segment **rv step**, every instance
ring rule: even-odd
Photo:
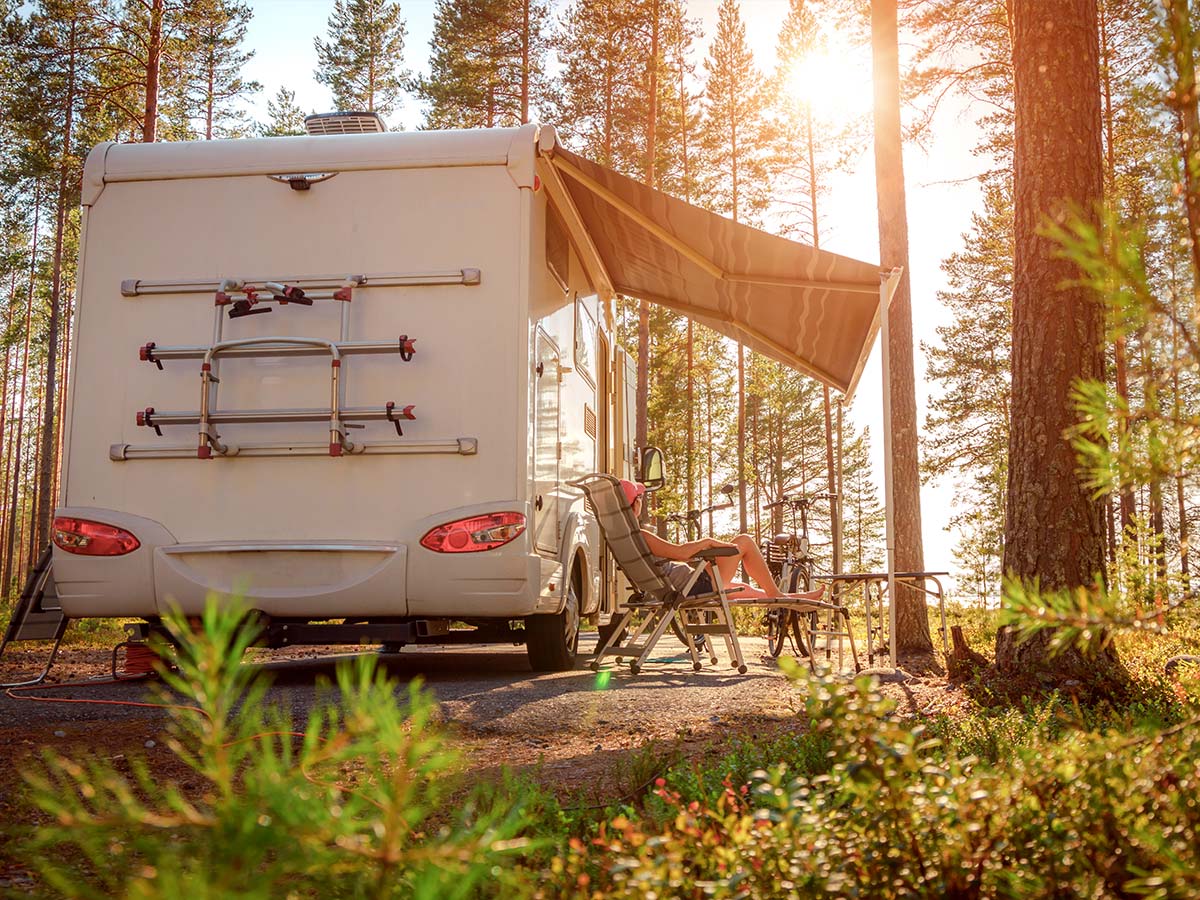
[[[207,421],[213,424],[251,424],[328,422],[332,411],[328,408],[311,408],[307,409],[277,409],[226,411],[216,411],[208,414]],[[338,410],[337,417],[344,421],[394,421],[398,419],[409,421],[415,420],[414,405],[401,406],[390,404],[380,407],[347,408]],[[136,425],[151,428],[170,425],[195,425],[201,422],[201,414],[197,411],[176,411],[160,412],[150,407],[136,414]]]
[[[59,606],[53,577],[51,549],[48,545],[41,554],[19,598],[0,644],[0,658],[10,643],[33,641],[54,641],[49,658],[42,672],[36,677],[30,680],[0,684],[0,688],[7,688],[39,684],[46,678],[54,662],[69,622]]]

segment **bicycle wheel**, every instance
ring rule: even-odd
[[[801,627],[800,616],[805,615],[794,611],[787,611],[787,625],[784,629],[784,634],[790,634],[794,650],[798,656],[804,657],[810,655],[810,649],[804,637],[804,631]],[[811,590],[811,577],[810,570],[807,565],[799,565],[791,570],[788,588],[788,593],[806,592]],[[809,618],[808,624],[810,633],[815,630],[817,614],[815,612],[807,614]]]
[[[787,639],[787,632],[790,621],[790,610],[773,609],[767,611],[765,615],[769,657],[778,658],[782,652]]]

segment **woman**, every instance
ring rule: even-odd
[[[824,592],[824,585],[812,591],[785,595],[776,585],[756,543],[750,535],[740,534],[731,542],[708,538],[677,544],[664,540],[649,530],[642,529],[641,533],[652,555],[666,561],[687,562],[699,551],[712,548],[732,548],[738,551],[737,555],[717,557],[713,560],[728,591],[729,599],[776,599],[781,598],[818,600]],[[621,479],[621,486],[636,518],[640,518],[645,489],[644,485]],[[739,566],[744,566],[747,575],[760,586],[760,590],[734,580]],[[706,576],[701,576],[701,584]]]

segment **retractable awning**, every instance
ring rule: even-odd
[[[758,352],[805,373],[850,397],[853,393],[880,327],[880,266],[826,252],[734,222],[650,188],[561,147],[552,128],[543,126],[539,135],[539,172],[565,215],[578,217],[567,224],[583,256],[593,255],[591,276],[598,286],[671,308]]]

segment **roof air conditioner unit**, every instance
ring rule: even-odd
[[[306,116],[304,122],[307,135],[360,134],[386,132],[386,127],[381,117],[375,112],[333,112]]]

